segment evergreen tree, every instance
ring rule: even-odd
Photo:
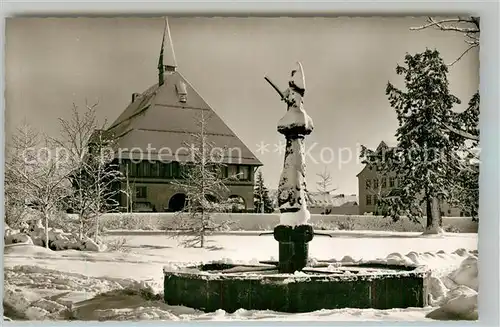
[[[474,220],[478,220],[479,194],[479,153],[478,149],[479,129],[479,93],[476,93],[468,103],[468,108],[462,112],[455,114],[455,118],[452,127],[453,131],[450,135],[450,139],[456,142],[459,151],[462,155],[462,167],[456,177],[457,182],[457,186],[454,192],[454,203],[464,211],[466,216],[470,216]]]
[[[254,204],[255,212],[260,213],[273,213],[274,209],[272,201],[269,195],[269,191],[265,185],[262,173],[260,170],[257,173],[255,185],[254,190]]]
[[[398,175],[403,177],[400,181],[400,193],[397,198],[400,206],[409,217],[419,217],[423,215],[420,204],[425,204],[425,213],[427,217],[426,233],[439,233],[442,226],[440,202],[450,200],[452,196],[451,192],[454,186],[454,178],[460,170],[460,161],[456,154],[456,143],[451,140],[447,129],[443,127],[452,124],[454,116],[451,109],[455,104],[459,104],[460,100],[450,93],[447,77],[448,68],[440,56],[438,50],[427,50],[423,53],[405,56],[405,66],[397,66],[396,73],[404,77],[406,91],[399,89],[389,82],[386,89],[390,104],[396,111],[399,124],[396,134],[399,143],[393,157],[393,167]]]

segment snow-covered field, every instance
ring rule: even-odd
[[[65,308],[72,307],[77,319],[104,320],[114,319],[211,320],[241,319],[278,320],[394,320],[401,321],[426,320],[425,315],[435,308],[430,307],[386,310],[355,309],[324,310],[303,314],[291,314],[266,311],[251,311],[242,309],[230,314],[221,310],[211,313],[205,313],[189,308],[168,306],[161,301],[163,266],[174,263],[183,264],[202,261],[225,260],[246,262],[259,260],[278,259],[278,245],[272,236],[238,235],[211,236],[206,249],[180,248],[175,240],[163,235],[148,235],[108,236],[108,239],[125,239],[125,246],[118,252],[86,252],[71,250],[54,252],[40,247],[24,245],[7,246],[4,250],[5,284],[4,301],[21,311],[31,319],[60,319]],[[333,232],[334,238],[316,237],[310,244],[310,257],[318,259],[341,259],[348,255],[355,260],[370,260],[391,257],[404,257],[429,266],[436,277],[443,277],[458,268],[471,251],[477,250],[477,234],[459,234],[451,233],[444,236],[422,236],[418,233],[350,232]],[[145,291],[145,285],[151,286],[151,291]]]

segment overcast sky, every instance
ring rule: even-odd
[[[169,22],[179,70],[232,129],[264,164],[263,171],[267,186],[276,189],[282,166],[282,156],[273,150],[281,138],[275,127],[287,108],[263,78],[266,73],[283,88],[296,60],[302,61],[306,78],[305,108],[315,123],[315,130],[306,140],[311,155],[307,157],[308,190],[316,190],[317,173],[325,169],[330,170],[338,193],[357,193],[357,173],[363,168],[356,157],[358,144],[375,147],[382,139],[392,141],[397,125],[395,111],[388,104],[385,88],[388,81],[401,85],[401,80],[395,73],[396,64],[402,64],[405,52],[414,53],[437,48],[446,62],[451,62],[467,48],[463,35],[432,30],[410,31],[409,27],[423,24],[426,18],[170,18]],[[114,121],[129,103],[133,92],[142,92],[157,81],[157,64],[164,23],[163,19],[97,18],[38,19],[16,18],[6,22],[6,140],[15,127],[25,119],[36,128],[51,135],[57,134],[58,117],[69,117],[73,102],[78,105],[99,100],[99,118]],[[461,111],[478,87],[479,75],[478,51],[472,51],[450,69],[449,77],[452,91],[464,103],[456,109]],[[268,145],[269,152],[261,153],[256,145],[262,142]],[[339,152],[343,157],[344,163],[339,162]]]

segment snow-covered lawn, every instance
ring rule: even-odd
[[[153,288],[153,294],[162,292],[163,275],[161,267],[174,263],[186,263],[216,260],[247,261],[278,259],[278,245],[272,235],[264,236],[240,234],[210,236],[206,249],[183,248],[177,247],[177,241],[164,235],[136,235],[108,236],[108,239],[126,238],[125,247],[119,252],[84,252],[72,250],[54,252],[40,247],[20,245],[7,246],[4,251],[5,281],[11,291],[10,298],[15,305],[26,309],[28,304],[38,302],[41,312],[31,308],[28,314],[32,319],[45,316],[59,304],[68,305],[107,291],[123,292],[131,287],[137,291],[146,283]],[[369,260],[383,258],[395,253],[405,255],[411,252],[417,252],[416,260],[430,267],[435,275],[442,276],[457,268],[466,256],[466,252],[477,249],[477,234],[447,234],[443,236],[422,236],[418,233],[350,232],[333,232],[333,238],[316,236],[310,244],[310,257],[318,259],[341,259],[347,255],[356,260],[361,259]],[[239,310],[231,314],[221,311],[206,313],[187,308],[171,307],[157,300],[146,300],[138,294],[115,294],[105,297],[100,297],[83,303],[90,307],[94,306],[102,311],[92,310],[87,319],[155,319],[175,320],[240,319],[282,320],[423,320],[431,308],[417,308],[386,310],[369,310],[351,309],[325,310],[304,314],[291,314],[262,311]],[[453,254],[458,248],[464,251]],[[96,311],[101,313],[95,317]],[[23,301],[23,305],[16,304]]]

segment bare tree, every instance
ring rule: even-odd
[[[130,183],[129,169],[129,165],[127,162],[125,169],[125,183],[126,181],[125,190],[125,194],[127,201],[126,208],[126,212],[128,213],[132,213],[133,211],[133,196],[132,196],[134,188],[135,183],[134,182]]]
[[[32,208],[40,212],[44,222],[43,226],[45,230],[45,238],[44,242],[45,247],[49,248],[49,222],[61,208],[65,200],[69,193],[70,187],[68,181],[68,172],[62,164],[60,154],[53,146],[49,138],[45,137],[43,141],[33,129],[27,125],[24,125],[13,138],[13,144],[9,150],[9,159],[6,163],[6,177],[10,199],[14,194],[20,201],[24,201],[24,206]]]
[[[225,183],[228,179],[223,176],[223,166],[224,150],[217,148],[213,142],[209,141],[206,129],[208,120],[206,114],[202,111],[197,122],[199,131],[191,134],[192,142],[183,144],[188,150],[188,162],[182,165],[183,170],[181,175],[181,179],[173,182],[175,186],[185,192],[187,199],[187,203],[183,210],[174,216],[174,224],[177,231],[174,237],[184,237],[183,245],[190,247],[199,246],[203,248],[206,243],[206,236],[214,231],[226,229],[231,222],[225,221],[218,223],[213,220],[213,213],[230,210],[233,200],[227,199],[228,189]],[[237,176],[229,176],[233,178]]]
[[[121,187],[116,187],[123,177],[118,165],[114,161],[114,149],[116,140],[112,134],[105,131],[104,127],[106,123],[99,124],[96,115],[97,104],[92,105],[87,104],[85,109],[82,113],[74,104],[70,120],[60,119],[61,131],[60,137],[54,140],[59,147],[66,150],[67,156],[65,163],[71,173],[69,178],[73,187],[72,194],[68,197],[69,207],[79,216],[79,230],[80,238],[89,234],[93,234],[96,241],[99,234],[99,218],[103,213],[116,210],[118,206],[117,197],[121,191]]]
[[[39,133],[35,130],[24,120],[20,127],[17,128],[11,140],[6,144],[5,169],[5,179],[4,183],[5,193],[5,222],[12,227],[19,227],[26,222],[28,213],[30,212],[29,204],[23,191],[25,185],[18,174],[19,171],[28,174],[35,168],[33,164],[37,160],[37,150],[41,141]]]
[[[447,65],[452,66],[457,62],[466,54],[471,50],[479,47],[480,25],[480,21],[479,17],[462,17],[448,18],[437,20],[429,16],[427,19],[428,23],[417,27],[412,27],[411,30],[421,30],[429,28],[436,28],[442,31],[462,33],[466,37],[465,41],[468,45],[465,51],[452,62]]]
[[[323,198],[323,211],[322,209],[323,214],[326,214],[328,203],[329,196],[332,192],[336,190],[336,188],[332,188],[333,180],[331,175],[329,171],[327,171],[326,167],[325,167],[323,172],[315,174],[321,179],[317,182],[317,188]]]

